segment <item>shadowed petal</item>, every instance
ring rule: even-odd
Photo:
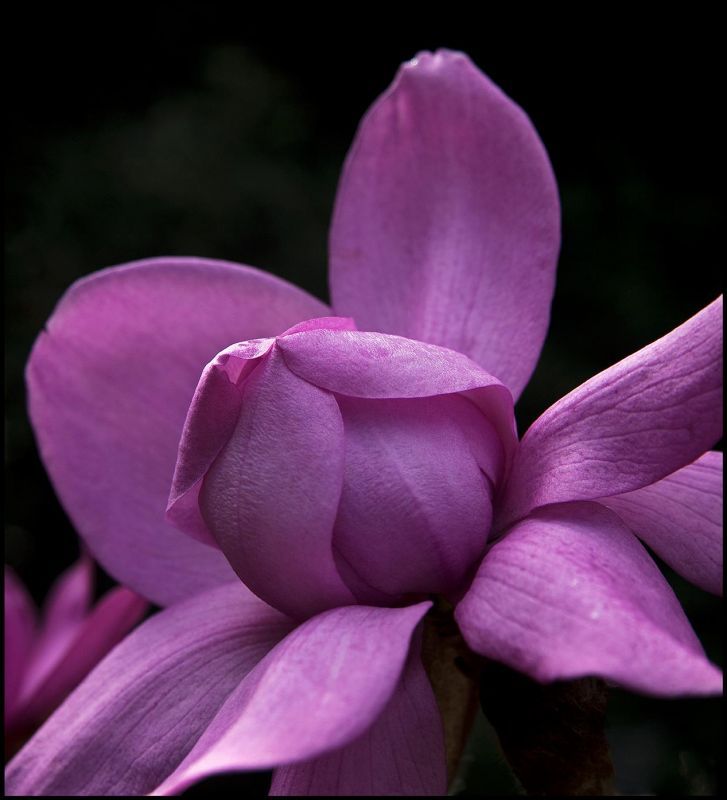
[[[346,162],[338,190],[330,237],[330,284],[335,312],[354,316],[360,329],[393,333],[452,348],[471,357],[519,396],[535,365],[547,330],[560,236],[560,211],[555,180],[545,150],[527,115],[462,54],[441,49],[434,54],[422,53],[401,68],[393,84],[364,117]]]
[[[325,612],[307,621],[288,636],[251,672],[220,710],[213,722],[182,764],[153,794],[165,795],[178,793],[194,782],[210,775],[231,770],[260,769],[311,759],[348,744],[364,733],[379,716],[393,695],[407,660],[412,632],[431,604],[421,603],[407,608],[393,609],[352,606]]]
[[[10,568],[6,566],[4,573],[4,723],[6,728],[14,723],[22,682],[36,636],[37,618],[35,607],[26,589]]]
[[[191,598],[157,614],[137,629],[110,653],[7,766],[5,788],[8,795],[146,795],[177,767],[235,687],[263,656],[292,628],[292,622],[257,599],[237,581]]]
[[[691,463],[722,436],[722,296],[665,336],[587,381],[548,409],[525,434],[513,466],[498,525],[500,529],[539,506],[560,501],[596,499],[642,488]]]
[[[178,446],[190,400],[204,367],[217,353],[235,341],[275,335],[301,320],[326,314],[326,306],[285,282],[247,267],[201,259],[165,258],[105,270],[75,284],[63,297],[34,347],[27,370],[30,412],[43,459],[64,506],[94,555],[114,578],[163,605],[235,577],[221,553],[177,532],[164,518]]]
[[[270,796],[439,796],[447,794],[446,760],[441,719],[433,692],[419,655],[419,648],[413,644],[404,673],[391,699],[381,715],[364,734],[347,746],[316,759],[281,767],[275,770]]]
[[[692,464],[647,487],[625,494],[599,500],[618,514],[628,527],[677,572],[701,588],[721,596],[723,579],[723,453],[712,451],[703,455]]]
[[[540,509],[513,527],[485,556],[471,587],[454,613],[466,641],[476,652],[525,673],[542,682],[596,675],[643,693],[663,696],[720,694],[722,683],[721,673],[706,657],[675,595],[640,542],[613,512],[596,503],[571,503]]]

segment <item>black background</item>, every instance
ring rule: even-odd
[[[74,534],[45,477],[25,415],[22,371],[30,346],[63,291],[76,278],[103,267],[153,255],[198,255],[239,261],[274,272],[326,299],[326,231],[339,170],[361,115],[392,78],[399,63],[421,50],[444,46],[463,50],[530,114],[553,161],[563,204],[563,246],[549,336],[538,368],[517,409],[521,431],[552,402],[585,379],[675,327],[722,291],[724,211],[723,127],[718,113],[724,102],[715,19],[681,15],[639,20],[611,5],[558,18],[524,7],[507,16],[488,4],[449,7],[428,18],[422,10],[404,22],[391,21],[391,8],[366,6],[331,15],[280,12],[274,26],[240,6],[235,13],[210,4],[198,9],[159,4],[143,10],[123,5],[88,11],[17,9],[7,29],[6,157],[6,557],[40,602],[54,577],[77,557]],[[654,700],[616,692],[611,707],[611,738],[623,792],[711,794],[718,786],[722,731],[719,700]],[[720,603],[667,572],[711,658],[721,664]],[[472,761],[465,791],[483,794],[509,790],[508,778],[483,733],[482,751]]]

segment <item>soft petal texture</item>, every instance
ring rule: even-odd
[[[689,464],[718,441],[722,432],[722,297],[665,336],[587,381],[548,409],[524,435],[512,470],[497,527],[502,528],[539,506],[562,501],[596,499],[642,488]]]
[[[316,759],[281,767],[275,770],[270,796],[442,796],[447,794],[446,758],[441,718],[431,686],[419,656],[419,648],[413,644],[405,670],[391,699],[381,715],[364,734],[347,746]]]
[[[202,518],[237,573],[248,587],[273,606],[299,619],[329,608],[356,602],[335,567],[332,546],[333,525],[342,488],[344,459],[343,426],[337,403],[331,394],[303,380],[289,371],[276,349],[249,375],[242,388],[242,405],[228,441],[205,476],[199,496]]]
[[[325,305],[283,281],[242,265],[188,258],[169,258],[140,262],[103,271],[76,283],[64,296],[34,347],[27,370],[30,412],[44,462],[62,503],[96,558],[115,579],[162,605],[236,577],[220,552],[180,534],[164,518],[180,436],[193,393],[205,364],[232,342],[276,335],[301,320],[327,314]]]
[[[376,602],[379,598],[366,592],[370,587],[393,598],[408,594],[451,593],[459,588],[484,551],[492,517],[492,495],[503,470],[503,449],[493,428],[471,402],[458,394],[425,398],[382,400],[338,397],[345,431],[345,475],[334,535],[335,554],[346,563],[338,567],[361,602]]]
[[[643,693],[663,696],[720,694],[723,679],[719,670],[709,663],[675,595],[640,542],[611,511],[596,503],[572,503],[543,508],[514,526],[485,556],[471,587],[454,613],[465,640],[474,651],[525,673],[542,682],[596,675]]]
[[[5,774],[7,795],[146,795],[177,767],[238,683],[293,626],[287,618],[262,603],[237,581],[199,595],[163,611],[143,624],[111,652],[10,763]]]
[[[22,680],[27,667],[36,633],[37,620],[34,604],[27,591],[10,568],[5,567],[4,578],[4,724],[6,728],[14,723],[19,703]]]
[[[405,608],[393,609],[353,606],[335,609],[310,619],[282,641],[248,676],[230,697],[183,763],[154,793],[164,795],[178,793],[194,782],[210,775],[231,770],[260,769],[311,759],[352,742],[369,728],[383,711],[397,687],[408,656],[413,631],[431,604],[422,603]]]
[[[712,451],[705,454],[692,464],[645,488],[599,501],[616,512],[632,531],[679,574],[705,590],[721,596],[723,580],[723,453]]]
[[[427,397],[441,394],[462,393],[469,397],[486,415],[500,436],[508,459],[517,444],[511,393],[504,385],[466,356],[449,349],[390,335],[353,331],[316,330],[309,332],[289,335],[277,342],[291,371],[315,385],[336,393],[360,398],[383,399]]]
[[[449,347],[468,355],[505,383],[517,398],[533,371],[547,330],[560,236],[560,210],[555,180],[544,148],[527,115],[461,53],[441,50],[434,54],[422,53],[401,68],[393,84],[364,117],[344,167],[338,191],[330,236],[330,284],[335,312],[354,316],[360,329],[393,333]]]

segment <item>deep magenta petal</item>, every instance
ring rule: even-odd
[[[674,570],[701,588],[721,596],[723,581],[723,453],[712,451],[703,455],[693,463],[651,485],[625,494],[603,499],[599,501],[617,513],[628,527]]]
[[[323,316],[329,311],[323,304],[283,281],[248,267],[203,259],[164,258],[108,269],[76,283],[63,297],[35,345],[27,369],[30,412],[43,460],[66,510],[96,558],[115,578],[162,605],[236,577],[221,553],[179,533],[164,518],[178,446],[189,404],[204,366],[220,351],[234,342],[276,335],[303,319]]]
[[[182,761],[229,695],[245,676],[292,627],[292,622],[260,601],[237,581],[191,598],[157,614],[132,633],[108,655],[8,765],[5,786],[7,795],[142,795],[150,793]]]
[[[643,693],[662,696],[720,694],[723,676],[707,659],[675,595],[638,539],[626,528],[617,515],[597,503],[569,503],[540,509],[514,526],[485,556],[470,589],[454,613],[466,641],[476,652],[525,673],[542,682],[596,675]]]
[[[20,702],[20,693],[23,681],[37,634],[37,615],[32,599],[23,585],[12,570],[6,566],[4,573],[4,724],[6,729],[14,723]]]
[[[531,509],[554,502],[595,499],[632,491],[654,483],[688,464],[716,443],[722,432],[722,296],[675,330],[584,383],[547,410],[524,435],[516,458],[500,512],[499,529],[526,515]]]
[[[560,212],[555,180],[545,150],[527,115],[461,53],[440,50],[434,54],[422,53],[401,68],[393,84],[365,115],[345,164],[338,191],[330,236],[330,284],[335,312],[354,316],[360,329],[388,332],[449,347],[468,355],[505,383],[517,398],[529,378],[537,360],[547,329],[560,237]]]

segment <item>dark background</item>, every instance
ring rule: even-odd
[[[396,26],[379,7],[363,6],[342,17],[289,16],[281,9],[276,26],[264,25],[243,7],[235,14],[210,5],[194,10],[159,4],[142,12],[120,6],[74,14],[67,9],[16,11],[8,27],[6,115],[6,557],[40,602],[53,578],[77,556],[74,534],[45,477],[25,415],[22,370],[32,343],[62,292],[75,279],[102,267],[155,255],[198,255],[239,261],[269,270],[326,299],[326,234],[338,173],[361,115],[392,79],[398,64],[420,50],[444,46],[463,50],[530,114],[551,156],[563,204],[563,245],[550,332],[539,366],[517,409],[521,431],[552,402],[585,379],[674,328],[722,291],[724,211],[724,130],[718,113],[724,100],[715,19],[680,16],[639,21],[612,8],[558,20],[525,7],[508,17],[482,3],[476,16],[458,6]],[[712,794],[718,786],[722,730],[719,700],[654,700],[614,691],[609,730],[623,793]],[[720,603],[667,572],[711,658],[721,664]],[[461,791],[482,794],[508,792],[512,784],[483,725]]]

